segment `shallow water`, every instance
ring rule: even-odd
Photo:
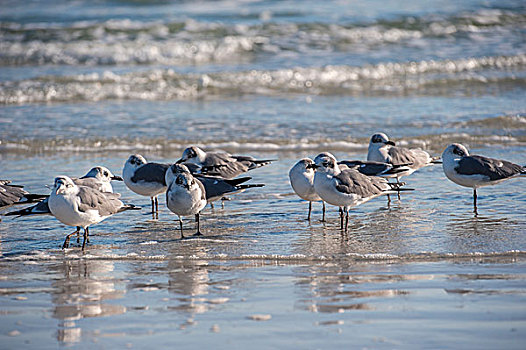
[[[162,195],[159,220],[151,220],[150,199],[133,194],[121,182],[113,185],[125,201],[144,207],[142,211],[116,215],[90,228],[91,243],[83,254],[75,243],[69,250],[59,249],[65,236],[70,230],[51,217],[23,218],[2,217],[0,228],[0,348],[23,346],[92,348],[161,346],[206,347],[323,348],[341,346],[380,348],[522,348],[526,337],[525,281],[526,233],[526,196],[520,178],[479,190],[479,217],[472,214],[472,191],[447,181],[440,165],[422,169],[404,180],[414,190],[389,204],[380,197],[351,210],[349,232],[341,233],[336,209],[329,207],[327,223],[320,223],[321,207],[315,203],[312,222],[306,222],[307,204],[294,195],[287,179],[288,170],[299,158],[330,150],[340,159],[365,159],[370,134],[382,130],[403,146],[421,147],[438,156],[450,142],[463,142],[474,153],[526,163],[525,6],[519,1],[405,2],[396,1],[359,3],[278,1],[150,2],[54,2],[47,7],[35,2],[3,2],[0,6],[0,177],[11,179],[31,192],[47,193],[57,174],[82,175],[94,165],[104,165],[119,174],[128,155],[139,152],[152,161],[174,162],[189,143],[278,161],[251,172],[252,182],[266,185],[231,197],[224,207],[206,208],[201,218],[204,237],[181,240],[176,217],[165,208]],[[185,235],[193,233],[193,222],[186,218]]]

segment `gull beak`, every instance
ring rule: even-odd
[[[123,178],[120,176],[115,175],[111,177],[111,180],[119,181],[123,181]]]
[[[175,162],[175,164],[179,164],[183,162],[184,162],[183,158],[181,158]]]
[[[305,167],[308,169],[315,169],[319,168],[319,166],[313,163],[314,164],[309,164]]]
[[[394,146],[396,146],[396,143],[392,141],[388,141],[383,144]]]
[[[65,186],[64,182],[60,181],[57,181],[54,186],[56,189],[56,193],[59,194],[65,193]]]

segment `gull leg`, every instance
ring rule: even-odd
[[[76,229],[77,227],[77,244],[81,243],[80,242],[80,231],[81,227],[77,226]]]
[[[214,205],[211,201],[210,204],[211,209],[214,209]]]
[[[473,197],[474,213],[476,217],[478,215],[477,204],[477,195],[476,188],[474,188],[473,191]]]
[[[197,232],[193,235],[196,236],[202,236],[202,233],[200,231],[200,216],[198,212],[196,215],[195,213],[195,218],[197,225]]]
[[[307,220],[310,222],[311,218],[312,204],[311,200],[310,202],[309,200],[309,207]]]
[[[80,229],[81,228],[77,226],[75,231],[67,235],[62,247],[62,249],[68,248],[69,246],[70,236],[77,234],[78,236]]]
[[[397,185],[398,183],[398,188],[400,188],[400,184],[399,179],[400,178],[396,177]],[[400,191],[397,191],[397,196],[399,201],[401,199],[400,195]]]
[[[183,232],[183,223],[181,218],[179,217],[180,230],[181,234],[181,239],[185,238]]]
[[[345,227],[345,232],[347,232],[348,226],[349,217],[349,213],[350,212],[346,211]]]
[[[87,226],[84,230],[84,238],[82,246],[82,251],[84,251],[86,243],[87,243],[87,239],[89,235],[89,229]]]
[[[322,222],[325,222],[325,210],[326,210],[325,206],[325,202],[323,200],[322,202]]]
[[[345,229],[344,228],[344,222],[343,224],[344,216],[343,209],[340,207],[339,206],[340,222],[341,226],[341,230]]]
[[[155,200],[155,211],[157,214],[159,210],[158,207],[158,198],[156,195]]]
[[[224,209],[224,200],[221,200],[221,209]]]
[[[152,211],[152,215],[154,214],[155,210],[155,202],[154,197],[151,197],[151,203]]]

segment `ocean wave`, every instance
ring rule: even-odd
[[[180,74],[171,69],[158,69],[145,72],[118,74],[111,72],[83,74],[71,76],[45,76],[25,80],[4,82],[0,83],[0,104],[17,104],[46,102],[95,101],[118,99],[151,100],[202,99],[218,96],[236,96],[249,94],[262,95],[300,94],[319,95],[397,95],[402,94],[431,95],[458,94],[465,90],[467,94],[484,93],[493,87],[513,89],[526,87],[524,72],[526,64],[526,54],[511,56],[484,57],[437,61],[433,60],[413,62],[397,63],[390,62],[374,65],[360,66],[333,66],[270,70],[255,70],[236,72],[225,72],[202,74]]]
[[[293,263],[332,262],[341,260],[372,263],[400,263],[423,262],[478,260],[484,260],[507,261],[526,258],[526,251],[514,250],[499,252],[476,252],[456,253],[426,252],[402,254],[386,254],[382,253],[368,254],[349,253],[344,255],[333,255],[311,256],[300,254],[252,254],[230,255],[222,253],[214,254],[186,255],[170,256],[161,254],[157,255],[148,255],[132,252],[120,254],[116,253],[108,253],[104,251],[93,251],[88,254],[80,254],[77,248],[64,251],[51,250],[47,251],[35,251],[17,254],[7,254],[0,257],[4,261],[21,261],[29,263],[45,261],[55,261],[60,259],[79,260],[145,261],[193,260],[208,261],[241,261]]]
[[[174,139],[154,137],[141,139],[121,137],[117,138],[81,137],[83,138],[47,139],[38,138],[8,139],[0,140],[0,153],[39,154],[66,153],[136,152],[161,153],[167,155],[179,156],[181,151],[190,145],[194,144],[206,150],[223,150],[231,153],[260,152],[282,153],[293,152],[326,150],[346,152],[362,152],[367,150],[369,140],[367,136],[353,139],[325,139],[304,137],[300,138],[276,138],[272,140],[254,137],[251,141],[231,139],[227,140],[218,139],[195,143],[191,140]],[[458,142],[470,145],[483,147],[495,145],[520,146],[526,145],[526,134],[519,131],[524,130],[525,117],[520,115],[500,116],[459,123],[451,123],[458,132],[443,132],[435,134],[425,134],[404,139],[397,140],[397,144],[404,147],[417,147],[440,153],[447,144]],[[517,129],[516,135],[506,134],[502,135],[496,134],[495,129],[500,131],[504,128],[511,131]],[[472,128],[472,124],[487,132],[469,131],[463,131],[465,127]]]
[[[331,23],[289,23],[273,22],[250,25],[201,22],[189,19],[183,22],[147,22],[125,19],[99,22],[85,21],[64,24],[58,23],[34,23],[22,24],[11,22],[0,23],[0,65],[56,64],[67,65],[161,64],[168,65],[219,62],[235,62],[250,60],[254,54],[273,54],[292,51],[300,53],[306,50],[349,51],[396,43],[410,43],[415,41],[442,38],[464,38],[470,35],[501,35],[505,32],[516,32],[525,29],[526,14],[494,9],[462,14],[451,17],[429,16],[420,18],[411,16],[393,20],[381,20],[370,23],[335,24]]]

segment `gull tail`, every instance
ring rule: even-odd
[[[270,164],[272,162],[277,161],[277,159],[270,159],[266,160],[255,160],[254,163],[259,167]]]
[[[239,185],[235,187],[238,189],[245,189],[252,188],[263,187],[266,185],[262,184],[242,184],[244,185]]]
[[[129,210],[140,210],[143,208],[134,205],[132,204],[125,204],[117,211],[118,213]]]
[[[399,183],[389,183],[387,184],[391,187],[391,191],[401,192],[408,191],[413,191],[416,189],[408,188],[401,188],[407,184],[405,182],[401,182]]]
[[[27,201],[27,203],[33,203],[38,202],[49,197],[49,195],[35,194],[31,194],[31,193],[29,194],[25,194],[24,197]]]
[[[252,164],[249,168],[249,170],[255,169],[261,167],[262,167],[269,164],[274,161],[278,161],[275,159],[269,159],[267,160],[254,160],[253,159]]]
[[[435,156],[437,157],[432,157],[431,161],[429,162],[432,164],[442,164],[442,160],[440,156]]]
[[[239,178],[227,180],[223,180],[230,185],[235,186],[237,186],[252,179],[252,177],[243,177]]]
[[[23,216],[36,215],[42,215],[51,214],[49,208],[47,199],[44,200],[39,202],[35,205],[19,210],[6,213],[5,216],[13,216],[17,215],[19,217]]]
[[[411,163],[407,164],[393,165],[393,168],[390,169],[380,174],[380,176],[390,175],[394,175],[400,173],[411,170],[412,169],[408,167],[413,163]]]

